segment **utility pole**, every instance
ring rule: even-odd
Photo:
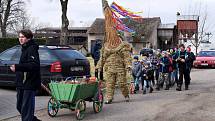
[[[210,36],[213,34],[209,32],[204,34],[207,36],[207,42],[209,42]]]

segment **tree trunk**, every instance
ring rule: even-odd
[[[2,26],[1,29],[2,36],[3,38],[7,37],[6,27],[4,26]]]
[[[7,3],[6,8],[4,14],[1,14],[0,18],[1,20],[0,25],[1,23],[1,29],[2,37],[7,37],[7,35],[6,31],[8,19],[10,15],[11,7],[12,0],[7,0]],[[0,7],[3,9],[3,6]]]
[[[198,41],[199,43],[198,38],[198,31],[195,35],[195,41],[196,47],[195,45],[196,49],[196,52],[195,53],[197,57],[199,44]]]
[[[60,0],[62,9],[62,17],[61,15],[62,21],[61,31],[60,40],[60,45],[67,45],[68,41],[68,31],[69,21],[67,17],[67,8],[68,0]]]

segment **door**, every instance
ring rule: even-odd
[[[12,47],[14,48],[11,48],[5,51],[0,54],[0,86],[15,86],[15,73],[10,70],[10,65],[15,64],[18,62],[15,63],[15,62],[11,60],[13,56],[14,56],[17,51],[18,48],[16,47]],[[11,78],[11,73],[13,76],[13,78]]]

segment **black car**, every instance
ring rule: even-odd
[[[39,52],[41,73],[42,83],[46,85],[52,80],[58,80],[63,78],[70,77],[77,78],[85,76],[88,77],[90,76],[90,64],[87,58],[80,52],[67,46],[50,46],[42,45],[40,46],[39,47]],[[22,46],[18,45],[3,51],[0,55],[0,86],[14,86],[15,88],[15,73],[11,71],[9,67],[13,64],[17,64],[21,55],[21,47]]]
[[[153,54],[153,50],[149,48],[144,48],[140,51],[140,55],[143,56],[148,56],[149,54]]]

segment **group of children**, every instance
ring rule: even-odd
[[[132,74],[134,81],[133,81],[135,86],[134,93],[136,93],[139,89],[140,85],[142,85],[143,94],[147,94],[146,93],[148,89],[150,94],[151,93],[153,92],[153,88],[155,85],[156,90],[159,90],[164,87],[165,90],[169,90],[169,88],[175,85],[175,82],[177,85],[176,90],[181,92],[181,88],[183,81],[183,76],[184,74],[185,82],[185,90],[188,90],[189,83],[191,79],[190,76],[190,72],[192,65],[192,64],[195,59],[195,58],[194,54],[190,52],[190,48],[187,48],[187,50],[183,50],[183,48],[185,49],[184,45],[181,45],[180,48],[176,49],[170,49],[167,51],[162,51],[158,50],[152,53],[140,54],[140,56],[135,55],[133,58],[132,69]],[[183,57],[182,58],[182,53],[185,53]],[[179,79],[178,77],[179,74]]]

